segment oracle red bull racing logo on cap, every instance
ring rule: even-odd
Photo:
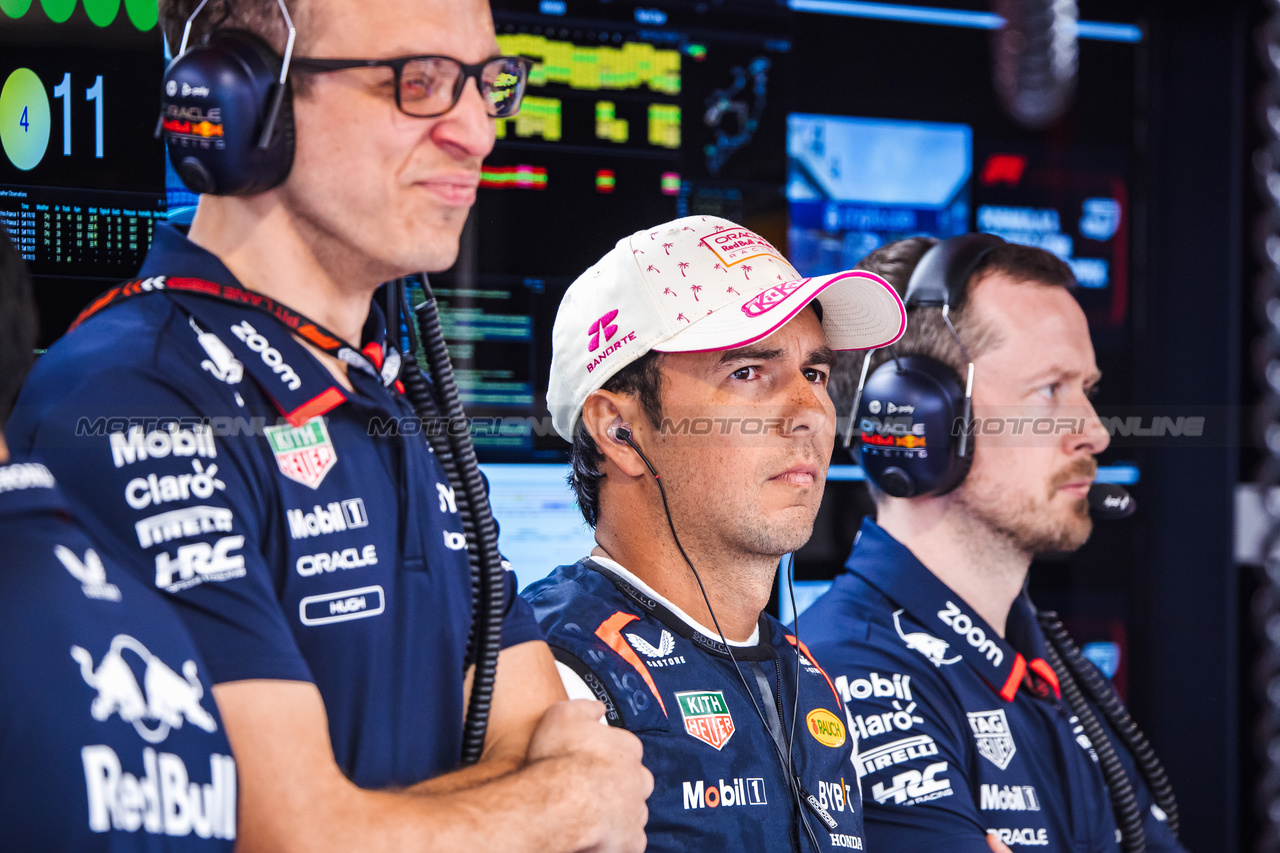
[[[700,243],[712,251],[725,266],[731,266],[756,257],[767,256],[787,264],[785,258],[765,239],[748,229],[739,227],[729,227],[720,229],[701,239]]]
[[[722,691],[688,691],[675,693],[681,711],[686,731],[691,736],[720,750],[732,736],[735,730],[734,722],[728,709]]]

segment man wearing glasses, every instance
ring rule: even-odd
[[[495,693],[481,761],[459,771],[463,707],[469,692],[470,579],[461,521],[441,466],[420,435],[369,437],[371,421],[412,417],[388,367],[383,315],[370,301],[382,281],[450,266],[495,133],[494,118],[517,110],[528,62],[499,56],[485,0],[296,0],[289,8],[298,34],[289,80],[295,151],[287,179],[272,189],[241,196],[203,195],[189,233],[161,227],[140,276],[171,285],[96,314],[51,349],[29,383],[9,430],[14,446],[41,453],[110,548],[155,565],[154,584],[168,593],[205,657],[239,771],[240,845],[244,850],[462,849],[639,851],[644,848],[645,799],[653,786],[634,735],[596,723],[605,707],[590,701],[565,702],[553,660],[528,609],[509,585]],[[161,1],[169,43],[176,45],[194,10],[193,44],[215,30],[249,30],[284,55],[287,29],[276,0]],[[183,278],[262,293],[338,338],[329,349],[249,306],[175,292]]]

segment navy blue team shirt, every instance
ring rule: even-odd
[[[859,742],[856,760],[866,808],[866,831],[870,848],[898,853],[990,853],[984,834],[994,831],[1013,851],[1032,847],[1050,853],[1113,853],[1118,850],[1116,824],[1104,778],[1088,738],[1058,691],[1057,675],[1045,661],[1046,642],[1027,597],[1018,598],[1009,615],[1005,640],[889,533],[866,519],[843,574],[801,617],[802,628],[816,657],[827,667],[847,704]],[[1143,811],[1147,850],[1162,853],[1185,850],[1172,835],[1126,749],[1108,728]]]
[[[104,557],[74,520],[50,470],[35,461],[0,465],[0,634],[0,683],[0,817],[5,849],[100,851],[231,851],[236,834],[236,770],[212,695],[207,670],[186,629],[161,597]]]
[[[106,547],[128,565],[146,566],[140,580],[167,593],[197,642],[214,683],[251,679],[313,681],[324,699],[337,764],[352,781],[365,788],[412,785],[459,765],[471,605],[469,566],[454,494],[403,396],[373,370],[349,369],[354,391],[344,390],[276,317],[242,306],[174,290],[162,290],[119,303],[92,317],[53,346],[34,368],[8,427],[11,447],[39,451]],[[175,276],[239,287],[222,262],[169,226],[160,226],[141,274],[154,287]],[[503,628],[503,647],[542,638],[528,606],[514,595],[514,574],[508,573],[508,605]],[[365,329],[364,353],[382,367],[384,321],[375,304]]]
[[[834,685],[795,637],[773,618],[762,613],[757,643],[733,648],[741,678],[721,641],[698,630],[639,580],[610,569],[611,562],[584,559],[528,586],[522,593],[533,605],[557,660],[577,674],[606,706],[606,721],[635,733],[644,745],[644,763],[656,779],[646,829],[649,851],[817,851],[800,823],[799,800],[821,850],[864,850],[862,805],[851,759],[853,742],[847,730],[845,710]],[[798,799],[790,790],[781,760],[788,750],[801,786]]]

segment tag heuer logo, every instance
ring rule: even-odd
[[[968,720],[975,737],[978,752],[1002,770],[1006,769],[1016,751],[1016,746],[1009,728],[1004,709],[991,711],[973,712],[967,714]]]
[[[675,693],[680,708],[686,731],[690,735],[720,750],[732,736],[735,729],[734,724],[721,691],[689,691]]]
[[[336,462],[336,453],[323,419],[318,416],[299,427],[283,426],[265,427],[264,431],[274,453],[279,469],[286,477],[315,490]]]

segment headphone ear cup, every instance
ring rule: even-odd
[[[192,192],[219,195],[253,195],[282,184],[291,169],[294,150],[294,123],[288,82],[268,145],[260,148],[264,126],[278,89],[281,60],[266,42],[255,35],[240,31],[221,31],[174,60],[166,71],[162,99],[162,126],[171,162]]]
[[[945,494],[958,486],[967,474],[972,460],[972,436],[965,457],[958,456],[958,421],[963,415],[963,389],[955,372],[940,362],[920,355],[887,360],[869,376],[864,386],[856,426],[860,438],[858,456],[868,479],[885,493],[895,497],[913,497]]]

